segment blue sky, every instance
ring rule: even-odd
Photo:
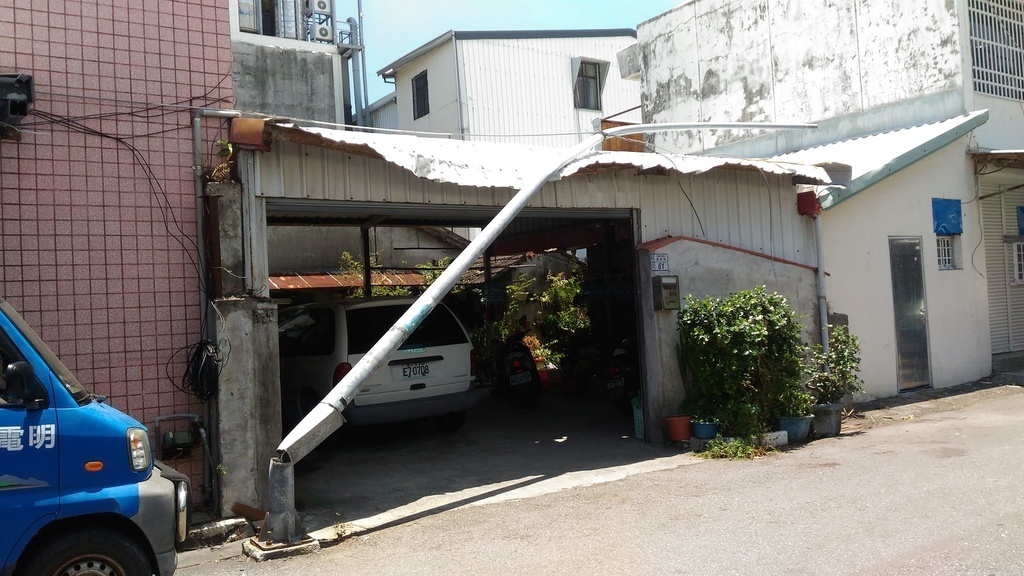
[[[368,85],[371,102],[391,91],[393,87],[384,84],[376,72],[403,55],[449,30],[581,29],[586,28],[635,28],[639,24],[680,4],[682,0],[383,0],[363,0]],[[356,0],[337,0],[338,21],[356,16]]]

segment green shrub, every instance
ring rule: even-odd
[[[808,378],[807,386],[815,396],[815,402],[819,404],[837,403],[848,393],[863,392],[862,382],[859,376],[860,351],[858,338],[849,332],[847,326],[837,325],[829,325],[829,349],[826,354],[819,345],[813,346],[813,352],[808,369]]]
[[[805,348],[801,341],[802,326],[795,312],[782,295],[769,292],[762,286],[755,289],[738,292],[724,298],[687,298],[686,307],[678,313],[679,342],[678,355],[683,373],[690,376],[683,409],[698,418],[718,421],[726,435],[751,437],[770,429],[775,419],[787,412],[803,390],[801,385]]]
[[[747,439],[732,439],[718,438],[709,441],[704,451],[696,453],[699,458],[710,459],[752,459],[763,456],[776,450],[772,447],[763,445]]]

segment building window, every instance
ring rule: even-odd
[[[1013,249],[1014,275],[1013,279],[1015,284],[1024,284],[1024,242],[1012,243]]]
[[[956,247],[959,236],[937,236],[937,256],[938,266],[940,270],[955,270],[959,269],[957,261]]]
[[[1017,100],[1024,100],[1024,4],[1011,0],[968,0],[974,90],[979,93]]]
[[[580,65],[575,84],[575,104],[576,108],[599,110],[601,109],[601,92],[600,88],[601,84],[600,79],[601,71],[599,63],[583,61]]]
[[[427,71],[425,70],[412,78],[412,88],[413,114],[414,120],[426,115],[429,113],[429,107]]]

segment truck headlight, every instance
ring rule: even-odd
[[[190,505],[190,484],[186,481],[181,481],[176,484],[176,496],[175,500],[176,512],[176,541],[180,543],[184,542],[188,536]]]
[[[149,440],[147,432],[141,428],[129,428],[127,431],[127,437],[130,462],[133,470],[138,471],[142,471],[148,469],[152,462]]]

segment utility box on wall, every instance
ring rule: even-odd
[[[654,310],[676,310],[680,309],[680,297],[678,276],[653,276],[652,282],[654,293]]]

